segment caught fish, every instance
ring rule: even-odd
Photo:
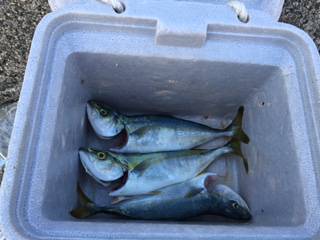
[[[78,188],[81,206],[71,212],[71,215],[77,218],[85,218],[100,213],[117,213],[131,218],[149,220],[179,220],[197,216],[204,214],[211,214],[220,215],[234,219],[243,220],[251,220],[251,214],[246,202],[235,192],[230,188],[216,182],[217,176],[212,174],[204,174],[185,182],[169,186],[158,190],[156,194],[145,196],[141,196],[119,200],[115,203],[109,206],[97,206],[84,194],[80,187]]]
[[[126,182],[122,187],[110,193],[110,196],[126,196],[142,194],[147,194],[160,188],[177,183],[185,181],[194,177],[203,172],[210,164],[223,155],[230,153],[235,153],[235,149],[230,146],[226,146],[221,148],[213,150],[191,150],[145,154],[144,155],[145,160],[139,163],[135,160],[140,158],[138,154],[132,154],[121,156],[123,158],[122,163],[125,160],[132,164],[124,165],[128,167],[128,173]],[[121,159],[115,154],[112,155],[117,159]]]
[[[205,170],[210,164],[223,155],[230,153],[236,154],[245,159],[242,155],[239,142],[233,142],[230,144],[221,148],[213,150],[190,150],[166,152],[143,154],[123,154],[108,152],[97,151],[90,148],[87,150],[82,149],[79,154],[82,163],[87,172],[99,182],[105,184],[109,181],[113,181],[122,177],[126,171],[126,180],[123,186],[109,194],[112,196],[126,196],[142,194],[147,194],[157,189],[193,178]]]
[[[245,143],[249,143],[249,138],[242,129],[242,119],[244,111],[243,107],[239,108],[238,113],[236,117],[230,126],[222,130],[214,129],[204,125],[193,122],[172,117],[160,116],[126,116],[93,101],[89,101],[87,105],[87,112],[88,118],[96,134],[102,138],[109,139],[116,136],[123,136],[123,142],[119,147],[110,149],[115,152],[128,153],[144,153],[168,151],[173,151],[191,149],[209,142],[219,139],[224,138],[228,140],[237,140]]]

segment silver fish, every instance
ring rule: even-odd
[[[168,151],[173,151],[191,149],[209,142],[219,139],[224,138],[228,140],[233,139],[248,143],[249,139],[242,129],[242,119],[244,108],[240,107],[236,117],[231,125],[224,130],[214,129],[204,125],[193,122],[172,117],[160,116],[127,116],[120,114],[113,110],[93,101],[89,101],[87,105],[87,112],[88,118],[96,134],[102,138],[111,138],[122,134],[125,136],[123,142],[119,147],[110,149],[115,152],[128,153],[144,153]]]
[[[165,188],[158,190],[157,194],[146,196],[142,196],[120,200],[110,206],[97,206],[79,189],[80,201],[82,206],[72,211],[71,215],[77,218],[84,218],[101,212],[106,213],[114,212],[131,218],[149,220],[179,220],[204,214],[213,214],[220,215],[235,219],[244,220],[250,220],[251,216],[250,211],[246,203],[238,194],[228,187],[224,185],[215,183],[217,178],[214,174],[204,174],[185,182],[169,186]]]
[[[162,187],[191,178],[197,175],[207,168],[210,164],[221,156],[230,153],[236,154],[242,158],[245,164],[247,164],[246,159],[242,155],[239,142],[232,142],[225,147],[213,150],[190,150],[166,152],[143,154],[124,154],[109,152],[105,152],[89,148],[81,148],[79,151],[80,160],[87,173],[92,176],[95,180],[103,185],[107,185],[111,182],[119,179],[126,175],[125,183],[121,188],[110,194],[114,196],[119,194],[124,195],[131,195],[142,194],[157,188]],[[144,184],[144,181],[148,181],[148,185]]]
[[[139,163],[139,154],[135,154],[121,155],[113,154],[114,158],[121,160],[122,163],[126,161],[130,164],[125,165],[128,169],[127,179],[124,185],[120,188],[110,193],[110,196],[126,196],[142,194],[147,194],[160,188],[170,185],[188,180],[196,176],[202,172],[214,161],[225,154],[238,152],[230,146],[225,146],[225,147],[213,150],[189,150],[173,152],[154,153],[148,154],[143,154],[144,161]]]

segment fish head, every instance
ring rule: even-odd
[[[119,162],[107,152],[100,151],[90,148],[84,149],[86,148],[79,148],[79,156],[82,164],[88,174],[99,181],[104,182],[108,182],[116,180],[120,178],[124,175],[125,171],[123,167],[120,162]]]
[[[120,118],[119,114],[110,108],[106,107],[101,104],[91,100],[87,104],[87,115],[91,125],[96,133],[101,137],[104,138],[109,138],[113,137],[117,135],[123,130],[124,130],[124,125]]]
[[[210,187],[207,189],[210,195],[214,200],[215,204],[215,212],[221,215],[231,218],[241,220],[250,220],[252,217],[250,210],[247,204],[240,195],[227,186],[222,184],[218,184],[214,185],[212,183],[208,183],[210,184],[206,186]]]

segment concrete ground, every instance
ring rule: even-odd
[[[46,0],[0,0],[0,104],[9,101],[14,101],[18,99],[28,54],[31,41],[35,27],[40,20],[49,10],[49,7]]]
[[[14,101],[18,99],[26,63],[31,40],[35,27],[39,21],[49,10],[49,7],[46,0],[0,0],[0,104],[10,101]],[[320,44],[320,0],[286,0],[281,18],[281,21],[293,24],[307,31],[315,41],[319,48]]]

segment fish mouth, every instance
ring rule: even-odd
[[[92,176],[92,172],[90,170],[87,162],[90,161],[90,157],[88,155],[88,149],[81,147],[78,152],[79,153],[79,157],[82,164],[82,165],[87,173]]]
[[[81,161],[84,166],[86,165],[87,161],[90,161],[90,157],[88,156],[89,152],[88,148],[85,148],[81,147],[80,149],[79,147],[78,154],[79,152],[79,157]]]
[[[99,122],[102,120],[99,120],[99,114],[94,101],[89,101],[86,106],[87,117],[91,126],[96,133],[100,137],[104,137],[103,130],[102,132],[102,128],[99,124]]]
[[[80,152],[88,152],[89,150],[89,148],[81,147],[77,150]]]
[[[250,212],[248,211],[244,217],[243,219],[247,221],[250,221],[252,218],[252,216]]]
[[[247,222],[251,220],[252,220],[252,216],[250,212],[250,211],[245,208],[243,208],[236,213],[228,213],[224,211],[217,213],[215,214],[217,214],[224,217],[235,220],[236,221],[243,222]]]
[[[242,214],[238,216],[234,216],[237,220],[245,222],[250,221],[252,218],[252,216],[249,210],[245,209],[243,209],[243,213]]]
[[[94,100],[90,100],[87,102],[89,104],[87,105],[94,106],[95,102]]]
[[[239,213],[238,219],[241,220],[246,221],[250,221],[252,219],[252,215],[248,206],[246,202],[247,201],[244,201],[241,197],[239,201],[240,202],[239,204],[241,205],[241,209]]]
[[[87,103],[87,107],[91,108],[93,110],[98,110],[102,108],[104,108],[104,104],[102,102],[94,100],[89,100]]]
[[[90,114],[93,114],[96,108],[96,106],[95,102],[93,102],[89,101],[86,106],[88,117],[92,115]]]
[[[93,108],[97,108],[95,107],[99,106],[101,105],[96,101],[94,100],[90,100],[87,102],[87,106],[88,105]]]
[[[236,214],[235,218],[241,221],[250,221],[252,219],[252,215],[249,208],[245,202],[243,200],[243,204],[245,205],[242,205],[240,211]]]

